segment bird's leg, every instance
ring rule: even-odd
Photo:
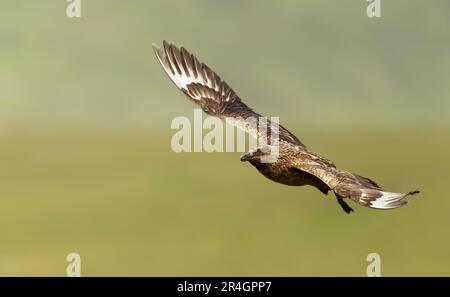
[[[337,199],[337,201],[346,213],[349,214],[354,211],[344,200],[344,199],[337,194],[335,192],[335,195]]]

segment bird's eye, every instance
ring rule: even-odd
[[[258,147],[257,152],[257,153],[261,153],[261,151]]]

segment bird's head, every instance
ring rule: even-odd
[[[270,146],[266,145],[255,149],[250,151],[246,154],[241,156],[241,161],[243,162],[248,161],[251,163],[271,163],[267,161],[270,159],[268,158],[272,158],[272,152]]]

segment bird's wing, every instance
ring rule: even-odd
[[[188,97],[202,108],[206,113],[226,120],[230,123],[244,130],[257,139],[261,137],[267,138],[267,132],[258,131],[258,126],[253,124],[247,119],[259,120],[261,116],[250,109],[224,81],[213,71],[205,64],[200,62],[194,55],[190,53],[183,47],[179,48],[167,41],[163,41],[163,49],[159,48],[157,45],[153,44],[154,50],[159,61],[166,73],[179,89],[185,93]],[[305,148],[299,139],[279,124],[279,139],[290,143],[301,148]],[[269,119],[267,121],[267,127],[271,127]]]
[[[315,155],[309,152],[300,152],[293,161],[295,167],[311,174],[322,180],[326,184],[339,196],[343,198],[349,198],[361,205],[379,209],[386,209],[397,208],[408,203],[402,199],[406,197],[420,192],[418,191],[412,191],[405,193],[400,193],[386,192],[372,180],[343,170],[337,169],[331,161]]]

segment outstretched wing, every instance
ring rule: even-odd
[[[379,209],[387,209],[396,208],[405,205],[407,202],[403,200],[406,196],[419,193],[419,191],[412,191],[405,193],[400,193],[386,192],[372,180],[343,170],[337,169],[334,164],[330,161],[315,155],[309,152],[299,152],[293,162],[295,167],[301,170],[309,173],[319,178],[333,190],[336,194],[342,198],[348,198],[364,206]]]
[[[241,100],[228,84],[224,81],[213,71],[205,64],[200,62],[194,55],[190,53],[183,47],[179,48],[167,41],[163,41],[163,50],[153,43],[154,50],[159,61],[166,73],[179,89],[183,91],[188,97],[202,108],[208,114],[224,119],[228,122],[244,130],[257,139],[261,137],[267,137],[267,135],[262,135],[263,131],[259,131],[257,126],[247,119],[258,120],[261,116],[253,111],[245,104]],[[279,139],[285,141],[300,147],[305,148],[298,138],[279,124]],[[270,127],[270,121],[267,121],[268,127]]]

